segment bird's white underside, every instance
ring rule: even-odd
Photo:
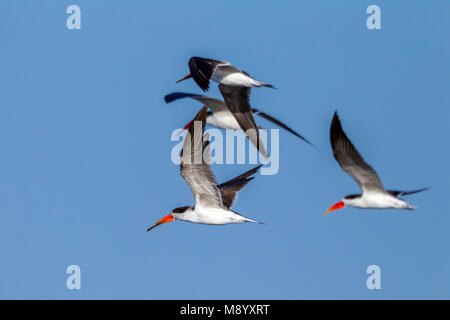
[[[214,69],[210,80],[220,83],[224,85],[249,87],[254,86],[260,87],[263,83],[248,76],[243,73],[239,72],[231,72],[224,71],[219,67]]]
[[[236,223],[252,222],[256,222],[256,221],[242,216],[231,211],[223,208],[217,207],[205,207],[200,205],[196,205],[195,207],[191,208],[184,212],[179,214],[173,213],[174,219],[181,220],[196,223],[214,225],[220,225]]]
[[[208,116],[206,120],[208,125],[223,129],[236,129],[236,130],[240,129],[240,126],[231,112],[227,110],[223,111],[215,112]]]
[[[353,199],[343,199],[344,205],[360,208],[370,208],[385,209],[389,208],[402,209],[414,209],[414,207],[403,200],[395,197],[385,192],[376,191],[374,192],[367,191],[363,193],[362,197]]]

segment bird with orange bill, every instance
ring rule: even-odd
[[[355,194],[346,196],[327,210],[324,215],[347,206],[366,209],[370,208],[381,209],[386,209],[390,208],[399,209],[414,209],[416,208],[399,197],[424,191],[429,188],[424,188],[411,191],[405,191],[385,190],[378,175],[372,167],[364,161],[362,157],[343,131],[341,123],[336,111],[332,120],[330,131],[330,136],[331,144],[334,156],[340,167],[356,181],[362,190],[362,194]]]
[[[175,220],[180,220],[199,224],[220,225],[250,222],[257,223],[261,222],[243,216],[231,210],[233,204],[239,191],[247,185],[247,183],[253,179],[251,176],[257,172],[261,165],[254,168],[233,179],[218,185],[210,166],[211,161],[210,156],[210,151],[209,138],[208,134],[203,134],[206,124],[206,119],[208,107],[204,106],[195,117],[190,126],[184,141],[181,153],[181,160],[180,171],[181,175],[193,193],[195,204],[194,206],[185,206],[174,209],[170,214],[162,218],[146,231],[151,230],[158,226],[162,225]]]
[[[245,72],[233,66],[228,62],[226,62],[210,59],[198,57],[191,57],[188,63],[188,66],[191,72],[181,79],[176,82],[178,83],[187,79],[192,78],[203,91],[207,91],[209,88],[210,79],[211,80],[224,85],[247,87],[266,87],[275,88],[271,85],[254,79]]]

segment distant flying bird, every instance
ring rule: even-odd
[[[209,88],[209,84],[210,80],[226,85],[235,86],[249,87],[253,86],[258,87],[262,86],[267,87],[274,88],[273,86],[251,78],[246,72],[240,70],[233,66],[228,62],[224,62],[211,59],[196,57],[191,57],[188,63],[190,73],[183,78],[177,81],[177,83],[192,77],[203,91],[207,91]]]
[[[146,231],[149,231],[158,226],[174,220],[174,219],[203,224],[216,225],[221,225],[235,223],[243,223],[247,222],[260,223],[259,221],[247,218],[231,210],[233,203],[237,196],[237,194],[247,183],[254,178],[250,176],[255,174],[261,165],[254,168],[237,177],[222,184],[218,185],[209,164],[211,158],[203,159],[205,154],[210,156],[209,139],[208,135],[203,135],[206,123],[207,108],[205,105],[193,120],[194,125],[190,126],[188,133],[183,144],[183,148],[181,154],[181,163],[180,172],[193,194],[195,202],[195,206],[187,206],[176,208],[168,215],[162,218]],[[195,124],[196,121],[201,122],[201,130]]]
[[[209,107],[209,109],[206,120],[207,124],[222,129],[242,129],[231,112],[228,108],[224,101],[202,95],[193,94],[189,93],[175,92],[165,96],[166,103],[170,103],[176,100],[186,98],[190,98],[200,102]],[[291,133],[311,145],[313,145],[308,140],[290,128],[280,121],[265,113],[254,108],[251,109],[253,115],[257,115],[275,124]],[[189,127],[191,123],[188,123],[185,128]]]
[[[325,214],[338,209],[348,206],[359,208],[377,208],[384,209],[388,208],[403,209],[414,209],[414,207],[398,197],[425,191],[427,188],[411,191],[399,191],[385,190],[377,174],[371,166],[367,164],[343,131],[339,118],[336,111],[331,124],[330,134],[331,145],[333,150],[334,156],[341,168],[351,176],[358,184],[362,190],[362,194],[349,195],[331,207]]]

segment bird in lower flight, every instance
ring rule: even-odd
[[[194,206],[185,206],[174,209],[170,214],[162,218],[146,231],[149,231],[158,226],[172,221],[175,219],[196,223],[214,225],[219,225],[250,222],[257,223],[261,222],[243,216],[231,210],[233,203],[237,196],[237,194],[247,183],[253,179],[251,176],[257,172],[261,165],[254,168],[237,177],[219,185],[217,183],[214,175],[209,165],[210,161],[209,138],[207,134],[203,135],[206,124],[207,111],[208,107],[204,106],[195,117],[193,121],[194,125],[190,126],[184,142],[181,154],[181,162],[180,171],[181,175],[193,193],[195,204]]]
[[[222,129],[242,129],[231,112],[227,107],[224,101],[203,95],[179,92],[175,92],[165,96],[165,102],[170,103],[176,100],[186,98],[190,98],[200,102],[209,107],[206,119],[207,124]],[[259,110],[252,108],[251,110],[253,115],[257,115],[275,124],[291,133],[312,146],[312,143],[292,129],[290,128],[280,121],[269,115]],[[185,127],[186,130],[190,125],[190,122]]]
[[[250,86],[261,87],[261,86],[274,88],[272,85],[256,80],[251,77],[245,72],[240,70],[233,66],[228,62],[224,62],[211,59],[196,57],[191,57],[188,63],[190,73],[176,82],[178,83],[192,77],[203,91],[207,91],[209,88],[209,84],[210,80],[226,85],[235,86],[252,87]]]
[[[348,138],[342,128],[337,112],[335,112],[331,125],[330,132],[330,137],[332,149],[335,157],[341,168],[351,176],[358,184],[362,190],[362,194],[356,194],[347,196],[327,210],[324,214],[349,206],[359,208],[374,208],[385,209],[389,208],[402,209],[414,209],[414,207],[399,197],[424,191],[429,188],[424,188],[411,191],[401,191],[385,190],[377,174],[371,166],[367,164]]]

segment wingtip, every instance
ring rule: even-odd
[[[307,139],[302,136],[299,135],[299,134],[295,135],[306,143],[311,146],[315,149],[318,150],[317,146]]]
[[[197,115],[196,118],[196,120],[201,120],[202,122],[206,122],[206,119],[208,107],[205,104],[200,110]]]
[[[203,91],[203,92],[207,92],[209,89],[209,80],[206,80],[208,81],[204,83],[198,82],[197,83],[197,79],[196,81],[194,77],[194,81],[195,80],[197,84]]]
[[[337,129],[341,127],[341,122],[337,111],[337,109],[334,113],[331,124],[331,129],[334,130],[332,129]]]
[[[164,96],[164,100],[166,104],[167,104],[173,101],[173,99],[172,101],[170,97],[171,95],[172,94],[167,94],[169,95]]]
[[[262,86],[270,88],[277,90],[279,89],[273,85],[269,84],[263,84]]]
[[[166,103],[170,103],[177,100],[185,98],[193,97],[197,96],[197,94],[181,92],[173,92],[164,96],[164,99]]]
[[[173,92],[164,96],[164,100],[167,104],[184,97],[187,95],[181,92]]]
[[[316,145],[311,143],[312,142],[308,142],[308,144],[312,147],[318,152],[320,152],[320,150]]]
[[[334,112],[333,118],[339,118],[338,112],[336,109]]]
[[[427,187],[425,187],[421,189],[417,190],[417,193],[427,191],[431,189],[431,186]]]
[[[194,123],[198,121],[202,123],[202,130],[204,131],[206,124],[206,119],[208,107],[205,104],[198,112],[194,118],[194,119],[190,121],[190,124]],[[189,134],[191,134],[192,135],[194,131],[193,132],[195,126],[191,125],[188,124],[185,129],[188,129]]]
[[[248,177],[248,179],[254,179],[254,177],[250,177],[253,175],[257,173],[259,169],[264,165],[262,164],[261,164],[257,166],[252,169],[251,169],[245,173],[243,174],[247,176],[245,177]]]

